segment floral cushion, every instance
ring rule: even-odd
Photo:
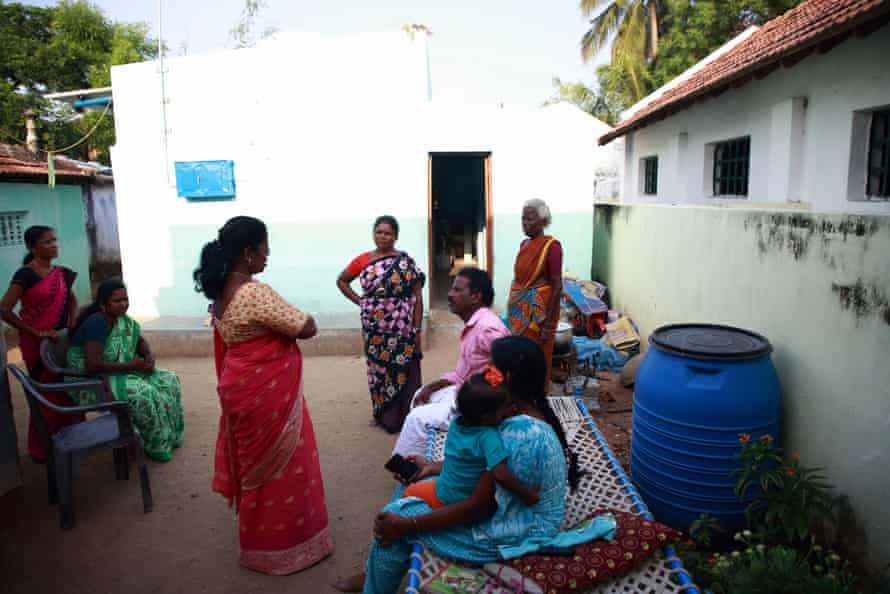
[[[681,535],[678,531],[653,520],[648,520],[628,512],[604,509],[591,513],[589,518],[605,513],[614,513],[617,525],[614,539],[610,541],[597,540],[577,546],[572,555],[528,555],[508,562],[519,572],[539,583],[547,594],[559,594],[585,591],[598,584],[626,574],[647,560],[657,549],[678,539]]]

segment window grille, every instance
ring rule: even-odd
[[[890,110],[872,112],[869,138],[867,180],[867,193],[869,197],[886,199],[890,198]]]
[[[644,180],[644,194],[651,195],[657,194],[658,162],[658,156],[643,158]]]
[[[0,212],[0,247],[4,247],[15,246],[23,244],[25,227],[24,223],[27,212]]]
[[[747,196],[748,192],[750,165],[750,136],[714,144],[713,192],[715,196]]]

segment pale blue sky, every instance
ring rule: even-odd
[[[270,25],[283,30],[296,30],[335,35],[359,32],[397,30],[403,23],[419,23],[432,27],[434,34],[429,41],[434,100],[494,105],[502,101],[507,107],[535,107],[552,94],[551,79],[554,75],[569,81],[582,80],[591,85],[595,79],[594,66],[582,64],[578,43],[587,24],[580,14],[577,0],[355,0],[337,2],[330,0],[267,0],[257,24],[258,31]],[[189,56],[231,46],[228,31],[238,21],[244,0],[163,0],[163,34],[172,54],[178,54],[185,43]],[[151,25],[153,33],[157,32],[158,0],[92,0],[110,18],[117,21],[144,21]],[[25,3],[45,6],[55,4],[55,0],[32,0]]]

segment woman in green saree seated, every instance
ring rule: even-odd
[[[93,374],[105,374],[115,399],[130,403],[132,421],[142,436],[146,454],[156,461],[170,461],[173,449],[181,446],[184,426],[180,381],[174,372],[155,367],[155,360],[146,341],[140,334],[140,325],[126,314],[129,304],[126,287],[120,280],[112,279],[100,283],[95,301],[81,312],[72,328],[67,360],[69,367]],[[73,393],[72,397],[81,405],[95,402],[96,393],[86,391]]]

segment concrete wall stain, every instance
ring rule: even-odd
[[[832,282],[831,289],[837,295],[842,308],[851,311],[859,321],[868,316],[877,315],[883,320],[885,324],[890,325],[890,300],[883,289],[875,284],[867,284],[860,278],[853,284],[844,285]]]
[[[743,222],[744,230],[753,230],[757,235],[758,251],[763,255],[774,251],[779,252],[784,251],[788,253],[796,260],[803,258],[809,251],[813,240],[818,239],[822,246],[821,257],[832,268],[836,268],[836,263],[828,248],[831,241],[839,239],[845,242],[849,239],[856,238],[864,240],[861,247],[864,251],[868,249],[868,239],[881,231],[882,218],[875,216],[860,216],[856,215],[834,216],[793,213],[758,213],[747,216]]]
[[[604,204],[595,206],[594,213],[601,218],[603,228],[610,238],[612,235],[612,222],[615,211],[618,207],[614,205]]]
[[[759,213],[747,217],[743,223],[745,230],[753,229],[758,235],[757,243],[759,252],[763,255],[771,251],[788,251],[796,261],[805,256],[809,249],[810,241],[816,230],[817,225],[812,216],[808,215],[776,213]]]
[[[841,221],[823,220],[821,224],[821,231],[823,236],[827,236],[836,234],[841,235],[845,242],[850,235],[857,237],[872,236],[878,232],[880,228],[880,224],[877,217],[853,216],[846,216]]]
[[[620,209],[620,212],[622,216],[622,222],[625,224],[629,223],[631,216],[632,212],[632,207],[615,207]]]

